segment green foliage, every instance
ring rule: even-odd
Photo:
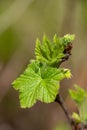
[[[20,94],[20,99],[21,107],[25,108],[26,107],[32,107],[37,100],[39,100],[46,103],[49,103],[54,101],[59,90],[59,81],[63,79],[64,78],[69,78],[70,76],[70,71],[65,69],[60,69],[54,68],[44,65],[37,61],[33,61],[27,68],[22,75],[13,82],[13,85],[16,90],[19,90]]]
[[[79,107],[79,111],[80,117],[83,123],[87,124],[87,97],[86,97]]]
[[[49,40],[45,35],[43,36],[42,45],[39,39],[37,39],[36,44],[35,52],[36,56],[36,58],[42,62],[46,62],[48,65],[55,66],[60,63],[63,57],[65,57],[64,51],[66,46],[71,43],[74,39],[74,35],[70,35],[69,34],[65,35],[63,38],[59,38],[55,35],[52,42],[50,41]]]
[[[78,106],[79,112],[79,116],[77,113],[73,113],[72,118],[73,118],[77,121],[75,122],[80,122],[87,123],[87,93],[84,89],[77,85],[75,85],[76,92],[75,90],[69,90],[70,95],[73,100],[75,101]]]
[[[79,105],[82,103],[85,98],[86,96],[87,98],[87,92],[83,89],[77,85],[74,86],[76,90],[71,90],[70,88],[69,92],[72,99],[76,101],[75,102]]]
[[[80,117],[79,114],[78,114],[74,112],[72,115],[72,117],[75,121],[77,123],[83,122],[82,121]]]
[[[75,35],[70,35],[68,34],[66,35],[62,38],[61,39],[63,44],[65,44],[65,46],[70,43],[75,39]]]
[[[59,92],[60,85],[60,81],[65,78],[70,78],[71,76],[70,70],[62,68],[59,68],[55,67],[55,65],[60,63],[60,62],[64,56],[64,50],[67,45],[74,39],[74,36],[72,35],[67,35],[62,38],[57,38],[56,34],[53,39],[53,40],[52,44],[44,34],[43,40],[42,43],[42,45],[39,40],[37,40],[36,45],[35,52],[36,56],[36,60],[32,60],[32,61],[28,66],[26,70],[25,70],[23,74],[21,74],[19,78],[18,78],[12,83],[13,87],[17,90],[19,90],[19,95],[21,107],[24,108],[29,107],[29,108],[33,106],[38,100],[43,102],[48,103],[55,101],[56,97]]]

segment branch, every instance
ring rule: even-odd
[[[77,130],[87,130],[87,124],[81,123],[74,122],[76,121],[71,118],[66,106],[65,105],[63,100],[60,94],[58,94],[55,101],[60,104],[60,105],[64,112],[72,128],[72,129]]]
[[[60,94],[58,94],[55,101],[58,103],[59,103],[63,110],[71,126],[72,125],[75,123],[71,120],[73,119],[71,118],[66,107]],[[72,43],[70,43],[70,44],[66,46],[63,53],[65,54],[65,58],[64,56],[61,61],[57,66],[58,69],[60,65],[64,62],[68,60],[71,54],[72,47]]]
[[[72,124],[73,126],[73,122],[72,119],[69,114],[67,109],[62,98],[60,94],[58,94],[55,101],[58,103],[59,103],[63,110],[71,126]]]

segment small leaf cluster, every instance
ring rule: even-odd
[[[15,89],[19,91],[19,94],[20,104],[22,108],[29,108],[33,106],[38,100],[43,102],[46,103],[50,103],[54,101],[56,97],[59,92],[60,85],[60,81],[65,78],[69,78],[71,77],[71,73],[70,70],[62,68],[56,67],[58,63],[59,65],[60,63],[65,56],[66,55],[64,52],[65,48],[74,40],[74,35],[70,35],[68,34],[61,38],[60,38],[55,35],[52,42],[44,35],[43,37],[42,44],[38,38],[36,42],[35,53],[36,59],[32,60],[31,62],[22,74],[14,81],[13,81],[12,85]]]
[[[36,56],[36,58],[42,62],[44,62],[49,65],[54,66],[58,65],[62,60],[65,56],[66,54],[64,52],[65,48],[73,41],[75,36],[74,35],[70,35],[69,34],[65,35],[65,36],[61,38],[57,37],[57,36],[56,34],[53,38],[53,42],[49,41],[49,40],[45,35],[43,36],[42,45],[39,39],[37,39],[36,44],[35,52]]]
[[[75,85],[75,90],[71,90],[70,88],[69,93],[71,97],[76,103],[78,107],[79,111],[79,114],[74,112],[72,115],[72,118],[75,119],[76,122],[78,123],[82,122],[81,123],[87,124],[87,93],[84,89],[77,85]]]

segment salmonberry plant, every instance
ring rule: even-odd
[[[35,54],[36,58],[33,60],[31,60],[31,62],[26,69],[12,84],[12,85],[15,89],[19,91],[19,94],[20,104],[22,108],[29,108],[33,106],[38,100],[42,102],[47,103],[56,102],[60,104],[68,119],[71,125],[71,128],[75,130],[83,130],[87,129],[87,125],[86,127],[87,121],[87,97],[87,92],[79,86],[75,85],[75,89],[77,90],[73,90],[69,89],[69,93],[71,97],[76,103],[78,107],[79,113],[72,112],[74,113],[70,116],[66,107],[62,99],[60,92],[60,82],[65,78],[71,78],[71,73],[69,69],[61,68],[60,66],[64,61],[68,60],[69,56],[71,55],[72,43],[74,39],[74,37],[76,36],[67,34],[63,37],[57,37],[57,35],[56,34],[53,38],[53,41],[50,41],[46,36],[46,35],[43,36],[42,43],[38,38],[36,41]]]

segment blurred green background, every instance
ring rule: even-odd
[[[61,84],[61,93],[65,101],[70,112],[77,109],[75,105],[68,96],[68,88],[73,86],[73,82],[86,88],[87,84],[87,46],[87,0],[0,0],[0,130],[55,130],[58,125],[62,122],[68,124],[67,120],[65,116],[60,107],[56,103],[46,104],[38,102],[35,106],[30,109],[21,109],[19,104],[18,93],[11,87],[11,83],[26,67],[30,59],[34,58],[34,54],[35,42],[37,37],[41,39],[44,33],[51,39],[55,33],[59,36],[62,36],[68,33],[76,35],[73,45],[72,55],[67,63],[63,63],[63,67],[70,68],[73,76],[71,80],[64,80]]]

